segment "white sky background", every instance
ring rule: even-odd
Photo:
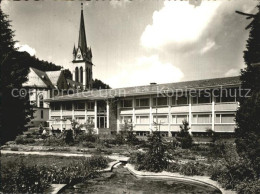
[[[200,5],[195,6],[186,1],[165,1],[125,0],[115,1],[98,1],[84,2],[84,11],[86,32],[88,44],[92,49],[94,67],[93,71],[94,77],[100,79],[113,87],[119,87],[145,85],[151,82],[162,83],[237,75],[244,64],[243,55],[248,34],[245,28],[250,21],[246,20],[243,16],[236,14],[234,10],[255,13],[257,1],[252,0],[220,1],[202,1]],[[3,0],[1,6],[4,12],[10,16],[12,27],[15,31],[15,40],[19,41],[20,50],[26,50],[32,55],[65,67],[72,67],[72,51],[74,43],[77,45],[80,14],[80,2],[76,1],[24,1],[16,2]]]

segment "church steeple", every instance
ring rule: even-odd
[[[72,63],[74,64],[72,68],[73,68],[72,73],[73,71],[73,79],[74,81],[82,83],[84,89],[87,90],[92,88],[92,65],[93,67],[92,58],[92,53],[91,48],[87,46],[87,41],[86,37],[84,20],[83,7],[83,3],[81,3],[81,14],[80,19],[79,36],[77,48],[76,49],[74,44],[73,53],[73,59]]]
[[[84,19],[83,8],[83,3],[81,3],[81,10],[80,25],[79,33],[78,48],[80,48],[83,55],[85,54],[86,56],[87,47],[87,43],[85,29]]]

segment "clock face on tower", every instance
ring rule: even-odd
[[[80,59],[81,57],[80,53],[78,56],[77,54],[77,58]]]

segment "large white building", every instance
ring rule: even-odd
[[[145,86],[132,87],[81,92],[69,95],[55,97],[47,100],[50,105],[49,121],[51,126],[55,129],[71,129],[71,120],[76,120],[80,123],[86,123],[90,117],[93,121],[97,132],[106,130],[109,132],[120,131],[121,125],[126,121],[133,123],[133,129],[137,135],[145,136],[156,128],[155,122],[160,124],[160,130],[164,136],[168,136],[175,135],[180,129],[183,120],[188,120],[190,128],[190,132],[194,135],[203,135],[210,129],[219,133],[233,133],[235,128],[235,114],[238,107],[237,97],[239,93],[240,80],[239,77],[227,77],[221,78],[163,84],[153,84]]]

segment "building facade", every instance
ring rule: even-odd
[[[45,101],[50,104],[49,121],[53,129],[60,129],[62,130],[71,129],[71,120],[76,120],[80,123],[85,124],[91,119],[94,123],[95,128],[98,134],[101,131],[115,131],[119,132],[125,122],[131,123],[135,132],[139,136],[145,136],[155,130],[160,130],[163,136],[173,136],[180,130],[180,126],[184,120],[188,120],[191,134],[195,136],[199,136],[205,134],[210,130],[223,134],[234,133],[235,125],[235,114],[239,105],[237,99],[239,93],[240,81],[239,77],[227,77],[223,78],[181,82],[165,84],[154,84],[145,86],[131,87],[116,89],[107,89],[82,92],[74,94],[54,97]]]

